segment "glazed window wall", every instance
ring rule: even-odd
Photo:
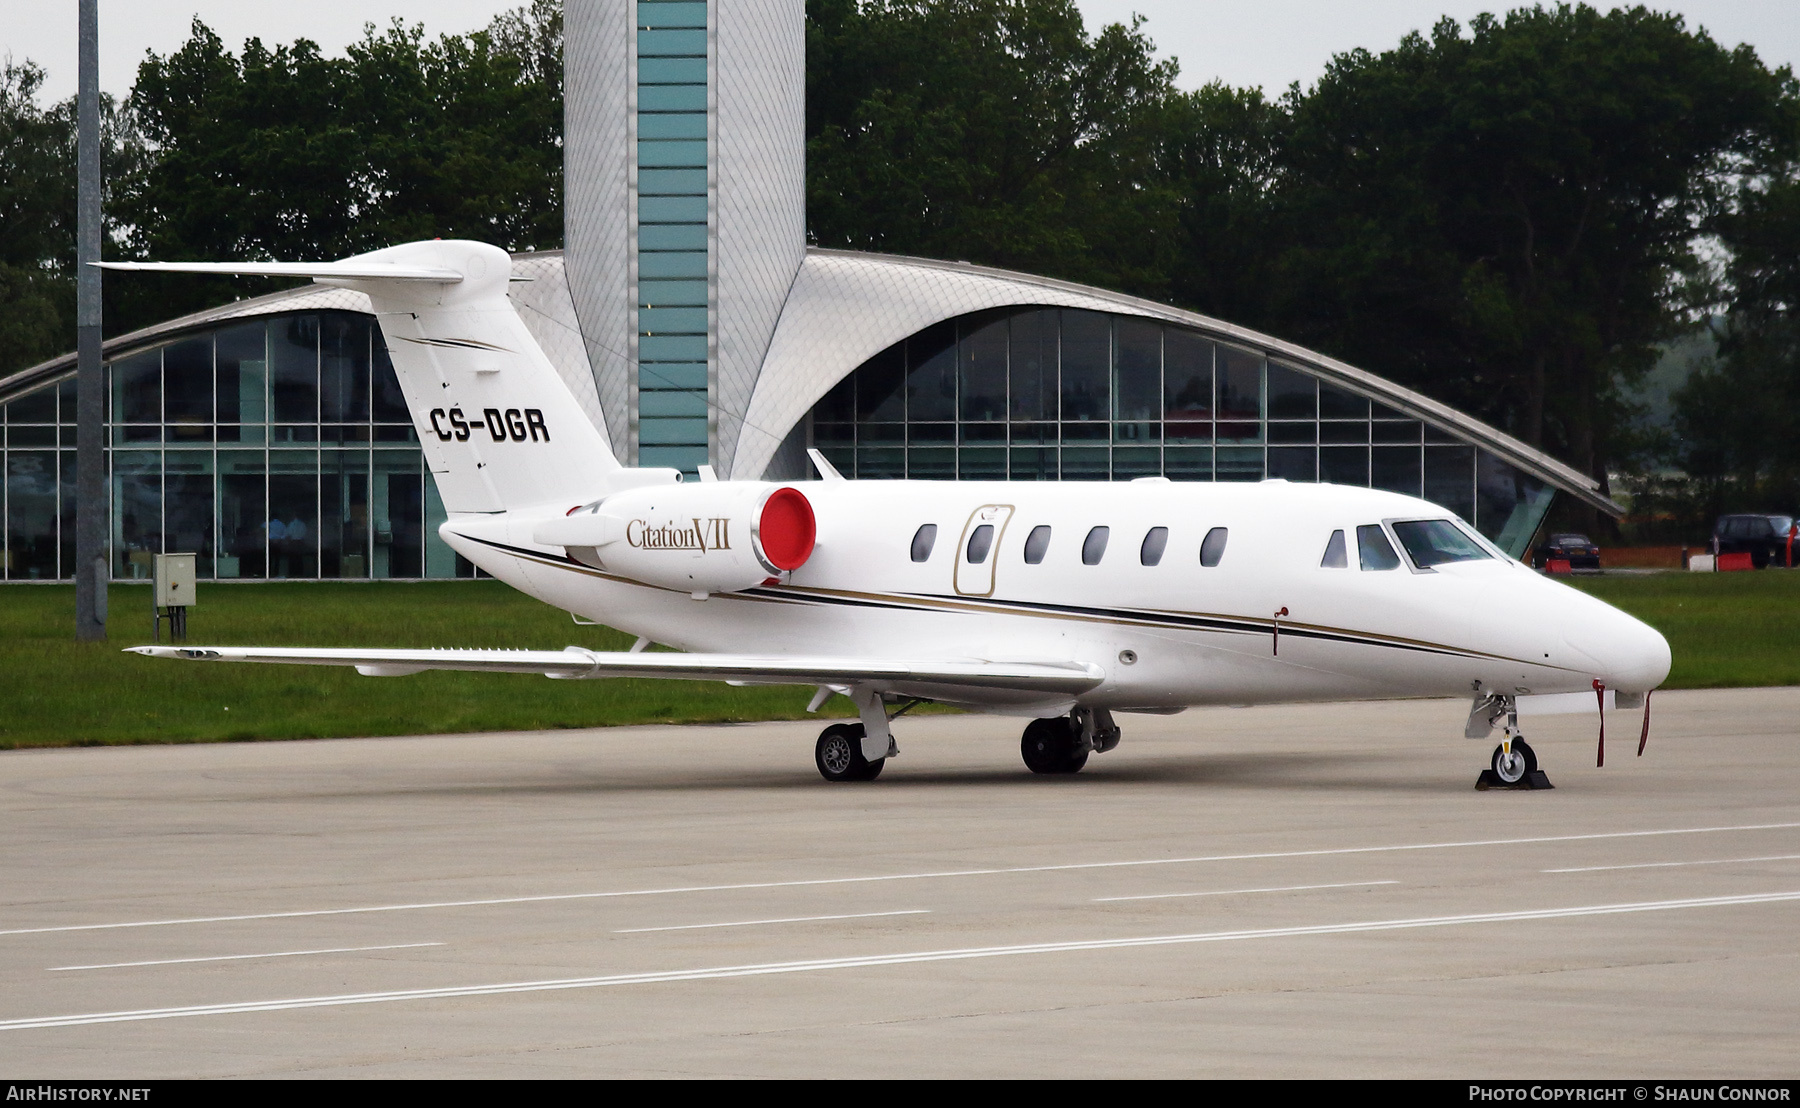
[[[259,318],[132,353],[107,364],[111,565],[116,579],[148,578],[157,552],[194,552],[198,574],[208,579],[468,577],[475,571],[436,535],[446,513],[423,467],[417,437],[378,329],[368,315],[330,312]],[[71,376],[0,405],[4,467],[4,545],[0,568],[7,580],[68,580],[74,570],[76,384]]]
[[[637,464],[673,467],[692,474],[708,460],[709,330],[708,32],[705,0],[637,0],[637,40],[637,341],[638,345]]]
[[[971,315],[934,326],[879,353],[839,383],[810,413],[810,439],[842,473],[864,479],[1121,480],[1160,474],[1179,480],[1259,481],[1271,477],[1375,487],[1426,498],[1458,514],[1517,557],[1549,508],[1554,489],[1445,431],[1252,350],[1215,341],[1196,332],[1136,317],[1067,309],[1025,309]]]

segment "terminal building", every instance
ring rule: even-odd
[[[740,478],[805,479],[807,447],[816,447],[847,477],[873,479],[1315,481],[1385,488],[1427,498],[1462,516],[1512,554],[1522,557],[1557,493],[1619,515],[1594,480],[1484,423],[1352,366],[1226,322],[1095,288],[965,263],[809,248],[804,223],[804,0],[591,0],[566,6],[565,250],[515,255],[512,297],[527,324],[621,462]],[[194,552],[203,579],[443,579],[474,574],[436,535],[445,517],[365,296],[317,285],[250,299],[117,337],[105,343],[111,563],[116,579],[146,578],[155,552]],[[3,573],[7,580],[70,580],[74,567],[74,355],[0,378],[4,423]]]

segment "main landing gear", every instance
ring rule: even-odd
[[[1091,753],[1103,753],[1117,747],[1121,732],[1106,709],[1077,708],[1067,716],[1036,719],[1025,728],[1021,742],[1021,754],[1026,765],[1033,773],[1044,775],[1077,773],[1084,767]]]
[[[1021,743],[1022,760],[1033,773],[1043,775],[1073,774],[1082,770],[1091,754],[1108,752],[1119,744],[1121,732],[1106,709],[1077,708],[1066,716],[1035,719],[1025,728]],[[888,757],[896,755],[898,750],[886,725],[889,719],[879,697],[856,690],[851,694],[857,701],[862,722],[833,723],[822,730],[815,745],[815,763],[822,777],[831,782],[872,781],[880,775]],[[880,729],[878,737],[868,734],[871,724]]]
[[[832,782],[871,781],[879,776],[885,764],[886,758],[871,760],[865,757],[862,748],[865,729],[862,724],[839,723],[826,727],[818,738],[815,750],[815,759],[818,770],[825,779]]]
[[[883,695],[878,691],[864,686],[842,691],[857,705],[860,722],[832,724],[822,731],[815,746],[815,762],[822,776],[831,782],[870,781],[879,776],[887,759],[898,755],[898,749],[888,724],[890,720]],[[816,708],[834,690],[822,686],[812,707]],[[902,715],[920,701],[914,700],[894,715]]]
[[[1476,786],[1479,791],[1494,788],[1521,789],[1548,789],[1554,787],[1540,769],[1535,753],[1519,732],[1515,699],[1511,696],[1490,694],[1477,699],[1472,707],[1465,735],[1472,738],[1486,737],[1497,723],[1503,722],[1503,738],[1490,757],[1490,767],[1479,775]]]

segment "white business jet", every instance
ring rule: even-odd
[[[1115,712],[1172,713],[1200,705],[1472,696],[1469,737],[1504,728],[1490,767],[1501,784],[1521,783],[1538,765],[1516,726],[1520,709],[1594,706],[1596,689],[1618,707],[1636,707],[1669,673],[1670,647],[1657,631],[1598,600],[1535,574],[1444,509],[1420,499],[1364,488],[1288,483],[1062,483],[847,481],[814,451],[819,482],[682,481],[677,470],[622,468],[507,300],[510,260],[501,249],[469,241],[408,243],[333,263],[112,263],[109,268],[306,276],[369,295],[448,515],[441,537],[476,566],[539,600],[640,636],[633,652],[140,646],[151,657],[356,667],[365,676],[398,676],[431,669],[534,673],[557,679],[654,677],[818,686],[813,710],[835,693],[854,701],[860,721],[827,726],[816,743],[817,768],[830,781],[872,780],[896,751],[890,709],[922,700],[1027,718],[1021,752],[1033,773],[1067,775],[1120,742]],[[650,642],[683,652],[640,652]]]

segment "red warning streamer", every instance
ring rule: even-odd
[[[1605,728],[1604,702],[1605,684],[1598,679],[1594,679],[1592,684],[1596,695],[1600,718],[1599,735],[1596,767],[1604,767],[1604,746]]]

